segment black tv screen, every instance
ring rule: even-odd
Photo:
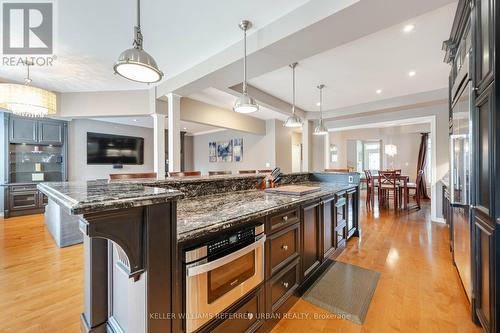
[[[87,164],[143,164],[144,154],[144,139],[139,137],[135,137],[97,133],[87,132]]]

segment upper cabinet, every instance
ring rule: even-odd
[[[56,121],[46,120],[40,120],[38,123],[38,142],[41,144],[63,145],[63,136],[64,130],[63,132],[64,123]]]
[[[480,93],[492,82],[493,78],[494,43],[493,24],[492,15],[493,17],[493,11],[492,0],[475,0],[475,5],[473,17],[476,21],[475,28],[475,33],[477,45],[476,49],[476,83]]]
[[[65,123],[61,121],[46,119],[36,119],[19,117],[10,115],[9,118],[9,142],[12,143],[38,144],[45,145],[63,145],[64,141],[64,129]]]
[[[9,139],[10,143],[30,143],[34,144],[38,143],[38,137],[37,135],[38,131],[37,124],[37,120],[29,118],[25,118],[10,116],[9,119]]]

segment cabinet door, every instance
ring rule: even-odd
[[[319,202],[304,207],[303,210],[302,247],[302,269],[304,277],[305,278],[320,264],[321,255],[319,238],[320,232],[320,217],[319,210],[320,206]]]
[[[39,120],[38,125],[38,139],[39,143],[43,144],[62,145],[63,143],[63,123],[54,121]]]
[[[9,196],[9,202],[10,210],[16,210],[33,209],[37,207],[37,191],[35,190],[33,191],[19,191],[21,192],[10,191]]]
[[[47,205],[48,203],[48,197],[44,194],[42,192],[38,192],[38,201],[37,203],[39,207],[43,207]]]
[[[476,280],[475,303],[476,313],[482,326],[486,332],[493,332],[492,324],[493,294],[495,281],[493,272],[494,262],[494,227],[490,225],[487,217],[482,215],[482,212],[477,211],[474,220],[474,225],[476,244],[476,261],[475,270]]]
[[[476,62],[477,82],[480,92],[489,85],[493,78],[492,72],[493,54],[494,47],[493,42],[494,38],[492,20],[493,13],[492,12],[492,0],[475,0],[476,35],[477,40],[476,55]]]
[[[38,143],[37,132],[37,121],[33,119],[10,116],[9,121],[9,141],[12,143]]]
[[[357,210],[357,198],[356,191],[351,190],[347,192],[346,197],[347,201],[347,205],[346,209],[347,213],[346,220],[348,237],[349,237],[354,233],[357,226],[356,225],[355,215]]]
[[[334,249],[335,251],[335,241],[334,237],[335,221],[334,216],[335,212],[334,205],[334,199],[332,198],[324,201],[322,206],[323,210],[322,218],[323,217],[322,225],[323,229],[322,231],[323,239],[323,254],[325,258],[329,256]]]
[[[347,223],[346,219],[347,215],[347,207],[345,195],[341,195],[337,197],[335,204],[335,226],[334,230],[335,246],[337,248],[345,246],[345,244],[347,237]]]

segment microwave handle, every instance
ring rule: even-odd
[[[259,247],[263,245],[266,239],[265,234],[262,237],[253,243],[243,248],[229,254],[228,255],[208,263],[197,265],[191,267],[187,267],[186,272],[187,277],[191,277],[206,273],[217,268],[229,263],[242,256],[249,253]]]

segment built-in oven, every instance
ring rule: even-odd
[[[246,295],[264,281],[264,249],[265,237],[263,224],[259,224],[232,231],[199,245],[184,252],[185,270],[185,298],[186,302],[185,317],[185,329],[187,333],[194,332],[234,303]]]

